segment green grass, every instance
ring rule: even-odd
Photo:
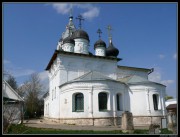
[[[161,130],[161,134],[172,134],[174,133],[166,128],[164,129],[159,129]]]
[[[107,131],[101,131],[85,130],[69,130],[53,129],[48,129],[40,128],[28,127],[22,124],[18,125],[12,125],[9,130],[8,133],[9,134],[123,134],[121,130]]]
[[[18,124],[20,125],[11,125],[9,129],[7,134],[130,134],[128,133],[124,133],[120,130],[106,131],[101,131],[85,130],[69,130],[53,129],[38,128],[32,127],[28,127],[23,124]],[[148,134],[148,130],[146,129],[136,129],[133,134]],[[161,129],[161,133],[159,134],[172,134],[172,132],[167,129]]]
[[[148,134],[149,132],[149,130],[145,129],[144,130],[140,129],[136,129],[135,131],[134,129],[134,134]]]

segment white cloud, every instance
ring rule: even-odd
[[[155,67],[157,68],[154,68],[154,72],[153,72],[149,75],[149,79],[150,81],[159,82],[161,81],[161,69],[159,67]]]
[[[44,72],[40,72],[39,75],[40,80],[42,80],[43,81],[48,79],[48,72],[46,71],[42,71]]]
[[[159,56],[160,60],[161,59],[165,58],[165,55],[161,54]]]
[[[156,72],[152,73],[152,75],[149,75],[149,80],[156,82],[160,82],[161,78],[161,74],[159,72]]]
[[[57,4],[52,4],[53,8],[57,11],[57,13],[65,15],[63,14],[69,14],[72,6],[72,8],[78,8],[84,10],[84,12],[83,13],[79,13],[86,19],[92,20],[94,17],[98,17],[100,10],[98,7],[94,6],[91,4],[71,4],[59,3],[55,3]]]
[[[19,67],[16,67],[12,62],[8,60],[4,60],[4,71],[6,71],[15,77],[17,77],[26,76],[31,74],[35,72],[35,71],[31,69],[27,69]]]
[[[39,77],[43,85],[44,91],[48,91],[46,90],[49,89],[49,85],[48,72],[46,71],[45,71],[38,73],[39,75]]]
[[[167,86],[168,86],[173,83],[174,83],[174,80],[162,80],[162,72],[160,68],[158,67],[154,69],[154,73],[153,71],[149,76],[149,80],[155,82],[163,84]]]
[[[161,81],[161,83],[167,86],[168,86],[173,83],[174,83],[174,80],[165,80]]]
[[[174,52],[173,58],[176,59],[177,58],[177,54],[175,53]]]
[[[97,7],[93,7],[91,8],[87,11],[82,14],[83,17],[91,20],[92,19],[95,17],[98,17],[99,13],[99,9]]]
[[[30,75],[35,72],[35,71],[31,69],[18,68],[14,68],[10,70],[9,70],[12,74],[13,76],[18,77]]]
[[[162,72],[160,68],[158,67],[157,66],[154,70],[154,72],[152,72],[149,76],[149,80],[155,82],[160,83],[166,86],[166,92],[167,94],[172,96],[176,96],[176,93],[174,89],[174,85],[172,84],[174,84],[174,80],[168,79],[170,80],[166,80],[162,79]]]
[[[59,13],[61,14],[65,14],[69,13],[72,6],[71,4],[67,4],[61,3],[59,4],[55,3],[57,4],[52,4],[53,8]]]

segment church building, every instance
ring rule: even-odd
[[[88,33],[81,28],[81,22],[84,18],[80,15],[75,19],[79,19],[79,26],[77,29],[73,22],[73,16],[70,15],[68,23],[57,45],[57,48],[54,52],[46,68],[49,78],[49,92],[46,93],[44,97],[44,118],[60,123],[65,124],[105,126],[116,126],[121,125],[122,117],[122,112],[128,111],[132,113],[134,125],[149,125],[152,123],[161,123],[161,119],[166,116],[165,102],[164,99],[166,86],[159,83],[153,82],[148,80],[148,75],[153,72],[153,69],[118,65],[118,62],[123,59],[116,57],[119,55],[119,51],[113,43],[112,35],[109,32],[109,41],[108,46],[101,38],[101,30],[98,28],[99,38],[93,45],[90,45],[90,39]],[[95,55],[88,51],[90,46],[94,46]],[[111,26],[108,26],[108,30],[111,30]]]

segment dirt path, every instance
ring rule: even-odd
[[[57,123],[42,119],[37,119],[33,120],[24,120],[24,124],[27,126],[31,127],[46,128],[58,129],[71,130],[90,130],[103,131],[107,131],[118,130],[122,129],[120,127],[112,126],[83,126],[77,125],[61,124]]]

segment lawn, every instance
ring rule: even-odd
[[[40,128],[28,127],[22,124],[18,124],[20,125],[11,125],[11,127],[9,129],[7,134],[124,134],[126,133],[123,133],[121,130],[107,131],[101,131],[85,130],[69,130],[53,129],[48,129]],[[134,130],[134,134],[148,134],[148,130],[142,129],[137,129],[139,130]],[[165,129],[163,130],[163,134],[172,134],[172,132]],[[127,134],[128,134],[127,132],[126,135]]]

